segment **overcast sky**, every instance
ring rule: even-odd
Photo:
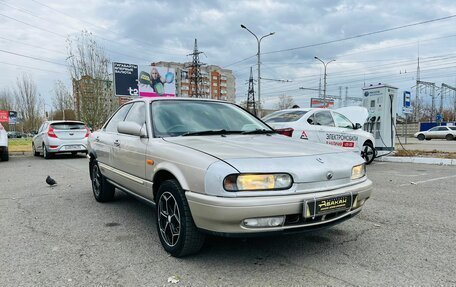
[[[328,95],[339,95],[339,87],[348,87],[348,96],[361,96],[361,89],[364,84],[385,83],[398,87],[400,92],[411,89],[416,79],[417,58],[419,53],[421,61],[421,80],[435,82],[439,87],[442,82],[456,87],[456,17],[346,40],[342,39],[410,24],[456,15],[456,2],[451,0],[443,1],[317,1],[187,1],[83,0],[75,1],[59,0],[0,0],[0,89],[13,88],[17,77],[24,72],[32,75],[44,100],[51,105],[55,80],[62,80],[70,87],[69,73],[66,67],[66,38],[73,37],[84,29],[93,33],[98,43],[104,47],[111,61],[131,63],[143,65],[159,61],[192,61],[187,55],[193,51],[194,38],[198,39],[198,48],[206,54],[201,56],[202,62],[232,69],[236,78],[236,98],[238,102],[246,99],[250,67],[253,66],[254,79],[257,73],[256,60],[257,43],[253,35],[239,26],[243,24],[260,37],[271,32],[276,33],[261,42],[262,61],[261,72],[264,78],[289,81],[285,82],[266,80],[261,81],[262,97],[267,107],[273,107],[278,97],[284,94],[293,96],[295,102],[303,106],[308,105],[310,97],[318,97],[318,92],[298,88],[318,89],[320,76],[323,72],[323,64],[314,59],[315,55],[325,61],[336,60],[328,65]],[[342,41],[312,46],[336,40]],[[453,100],[448,96],[447,105]]]

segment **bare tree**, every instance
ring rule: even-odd
[[[6,88],[4,88],[4,89],[0,91],[0,110],[14,110],[14,103],[13,98],[14,100],[13,94],[10,89]]]
[[[279,102],[277,103],[277,107],[279,110],[286,109],[293,107],[295,105],[294,101],[292,97],[288,95],[283,95],[279,96]]]
[[[72,79],[76,113],[78,118],[93,127],[99,127],[108,117],[116,107],[117,102],[113,95],[112,84],[108,70],[110,62],[105,53],[102,47],[97,44],[90,32],[82,31],[73,41],[70,37],[67,41],[68,55],[67,61],[69,65],[69,71]]]
[[[19,114],[22,119],[23,123],[23,127],[24,131],[29,131],[36,130],[38,127],[40,118],[39,117],[39,102],[37,92],[37,87],[30,74],[23,74],[17,78],[16,87],[14,91],[14,95],[16,103],[16,107]]]
[[[56,111],[54,115],[59,114],[57,115],[61,115],[61,119],[65,119],[66,117],[65,116],[70,114],[73,109],[74,109],[73,98],[71,94],[65,85],[62,81],[59,80],[55,82],[54,91],[53,106]],[[52,117],[55,119],[60,119],[60,117],[58,118]]]

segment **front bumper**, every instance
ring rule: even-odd
[[[370,196],[372,191],[372,181],[368,180],[355,185],[337,189],[315,193],[300,194],[279,196],[255,197],[245,197],[229,198],[210,196],[198,193],[187,191],[186,195],[195,224],[199,228],[211,232],[228,235],[245,235],[261,233],[271,233],[297,230],[314,229],[334,224],[355,215],[361,210],[364,203]],[[307,203],[312,202],[321,198],[332,197],[336,197],[344,194],[348,194],[352,195],[354,206],[348,210],[346,210],[324,216],[316,216],[306,217],[306,211]],[[242,224],[244,219],[253,218],[272,217],[275,216],[286,216],[283,226],[273,227],[247,227]]]

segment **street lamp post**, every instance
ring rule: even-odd
[[[257,78],[258,84],[258,115],[260,118],[262,114],[261,101],[261,79],[260,60],[260,56],[261,46],[260,48],[261,40],[264,38],[275,34],[275,32],[272,32],[268,34],[264,35],[260,38],[257,37],[252,31],[248,29],[245,25],[241,24],[241,28],[245,29],[249,32],[256,38],[257,42],[257,56],[258,76],[258,80]]]
[[[326,63],[316,56],[314,57],[317,61],[318,59],[324,66],[324,80],[323,97],[323,101],[326,108],[326,93],[327,79],[327,75],[326,71],[327,67],[328,64],[335,61],[334,59],[327,62]]]

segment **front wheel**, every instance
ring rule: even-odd
[[[370,164],[375,158],[376,154],[376,151],[372,144],[373,143],[367,142],[365,143],[364,144],[361,153],[361,157],[364,159],[366,164]]]
[[[112,184],[108,182],[104,176],[101,173],[98,163],[96,161],[92,163],[91,170],[91,174],[92,188],[95,199],[99,202],[105,202],[110,201],[113,199],[115,192],[115,188]]]
[[[180,257],[199,252],[204,242],[205,236],[197,228],[193,220],[187,200],[184,192],[176,180],[167,180],[160,185],[157,196],[156,218],[157,222],[157,230],[163,248],[174,257]]]
[[[40,154],[38,151],[37,152],[35,146],[32,142],[32,152],[34,156],[39,156]]]
[[[425,135],[423,134],[419,134],[417,137],[417,139],[421,141],[425,140]]]

